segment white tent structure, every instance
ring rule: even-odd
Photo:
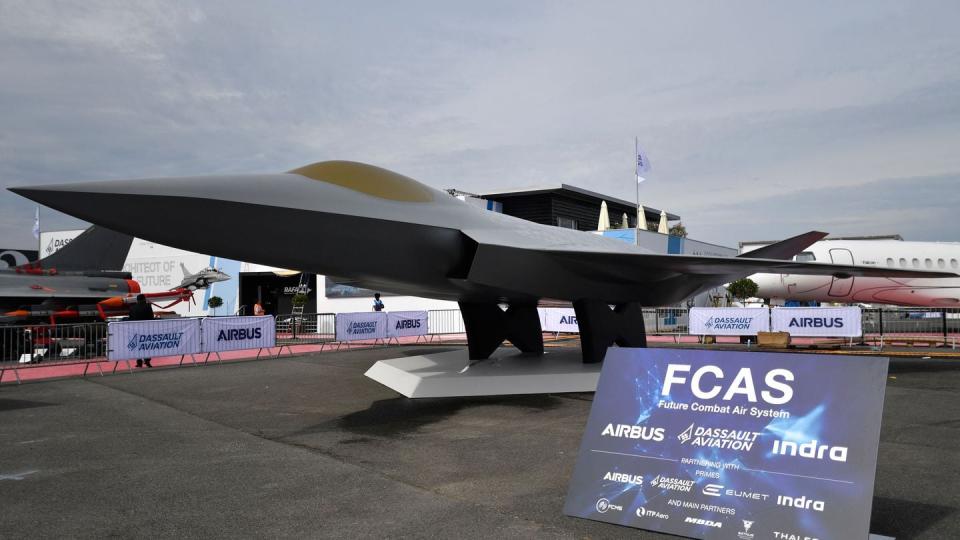
[[[609,214],[607,205],[605,201],[602,201],[600,211],[598,226],[598,231],[605,231],[611,228]]]
[[[660,216],[658,228],[658,232],[662,234],[669,234],[668,222],[666,212],[662,210]]]

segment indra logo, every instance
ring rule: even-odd
[[[809,499],[805,496],[795,497],[781,495],[777,495],[777,505],[807,510],[813,510],[819,512],[823,512],[825,508],[825,503],[822,501]]]
[[[658,475],[651,482],[651,486],[661,489],[661,490],[674,491],[686,493],[690,492],[695,482],[692,480],[669,477]]]
[[[844,328],[844,321],[842,317],[835,317],[831,318],[825,317],[792,317],[788,327],[807,328]]]
[[[262,336],[261,329],[262,328],[257,327],[253,328],[247,328],[221,329],[216,340],[219,341],[259,340]]]
[[[421,327],[421,319],[404,319],[402,320],[398,320],[396,324],[395,330],[412,329],[416,329]]]
[[[375,334],[377,331],[377,321],[354,321],[349,323],[347,330],[347,335],[362,335]]]
[[[691,446],[727,449],[747,452],[751,450],[760,432],[705,427],[692,424],[676,437],[683,445],[689,442]]]
[[[658,442],[663,441],[665,437],[665,432],[664,428],[655,428],[643,426],[624,424],[608,424],[601,433],[602,436],[609,436],[621,438],[637,439]]]
[[[709,317],[704,326],[708,329],[723,330],[749,330],[755,317]]]
[[[169,349],[176,349],[180,347],[183,332],[170,332],[168,333],[140,334],[135,333],[128,342],[127,347],[129,351],[151,351]]]
[[[611,503],[608,499],[602,498],[597,501],[596,506],[596,510],[600,513],[605,513],[611,510],[619,512],[623,510],[622,506]]]
[[[802,444],[793,441],[775,440],[773,446],[772,454],[795,456],[811,459],[823,460],[827,459],[839,462],[847,462],[848,447],[832,446],[824,444],[818,444],[818,440],[813,440]]]
[[[578,325],[577,317],[570,315],[564,315],[566,316],[561,316],[560,320],[560,324],[565,325]]]

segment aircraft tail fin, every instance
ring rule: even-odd
[[[184,263],[181,262],[180,265],[183,275],[184,279],[185,278],[191,274],[188,270]]]
[[[97,226],[92,226],[74,239],[70,243],[53,254],[39,261],[42,268],[54,268],[61,271],[71,271],[122,270],[134,237]]]
[[[751,258],[756,258],[780,260],[789,260],[816,242],[826,237],[828,233],[816,231],[812,231],[796,236],[738,255],[738,257]]]

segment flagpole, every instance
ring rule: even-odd
[[[635,137],[635,152],[634,159],[635,171],[637,178],[635,178],[636,190],[636,203],[637,209],[635,235],[635,245],[639,246],[639,220],[641,211],[639,197],[639,170],[637,170],[637,161],[639,154],[638,137]]]

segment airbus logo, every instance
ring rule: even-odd
[[[664,428],[657,428],[626,424],[608,424],[601,433],[601,436],[609,436],[623,438],[638,439],[657,442],[663,441],[665,437],[665,432]]]
[[[604,480],[626,484],[641,485],[643,484],[644,480],[643,476],[616,472],[607,472],[603,478]]]
[[[844,321],[842,317],[835,317],[831,318],[823,317],[793,317],[788,325],[789,327],[808,328],[844,328]]]

